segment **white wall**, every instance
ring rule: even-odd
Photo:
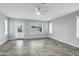
[[[74,46],[79,47],[79,39],[77,38],[76,37],[76,16],[78,16],[79,15],[79,11],[72,13],[61,17],[59,18],[53,19],[50,21],[48,21],[53,23],[53,24],[52,28],[53,26],[52,30],[53,28],[52,32],[54,32],[50,34],[49,32],[49,37],[57,40],[63,42]]]
[[[8,40],[8,36],[5,36],[5,21],[3,20],[8,19],[2,14],[0,14],[0,45],[7,41]]]
[[[12,39],[16,39],[15,36],[15,24],[17,21],[21,21],[24,22],[24,30],[25,28],[24,33],[24,38],[38,38],[47,37],[48,35],[48,22],[44,21],[38,21],[32,20],[34,21],[28,20],[24,20],[20,19],[22,20],[18,19],[9,19],[9,39],[12,40]],[[43,24],[43,33],[31,33],[30,30],[30,24],[33,23],[39,23]],[[25,30],[28,29],[28,31]]]

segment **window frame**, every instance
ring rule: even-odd
[[[78,27],[79,23],[79,16],[77,16],[76,19],[76,37],[79,38],[79,25]]]
[[[42,23],[34,22],[32,23],[30,23],[30,33],[32,34],[36,34],[43,33],[43,24]],[[34,24],[41,24],[42,28],[42,32],[32,32],[31,30],[31,26]]]
[[[8,20],[6,20],[8,19],[4,20],[4,34],[7,35],[8,35]]]
[[[49,33],[53,33],[52,32],[53,25],[52,22],[49,22]]]

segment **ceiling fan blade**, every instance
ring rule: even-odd
[[[44,10],[41,12],[49,12],[49,10]]]

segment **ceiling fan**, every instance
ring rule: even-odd
[[[46,14],[49,10],[45,8],[45,6],[44,5],[46,4],[41,4],[41,5],[35,7],[36,14],[39,15],[46,15]]]
[[[40,8],[35,8],[36,13],[37,15],[41,15]]]

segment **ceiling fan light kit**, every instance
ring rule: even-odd
[[[38,15],[40,15],[41,14],[39,8],[35,8],[37,16]]]

